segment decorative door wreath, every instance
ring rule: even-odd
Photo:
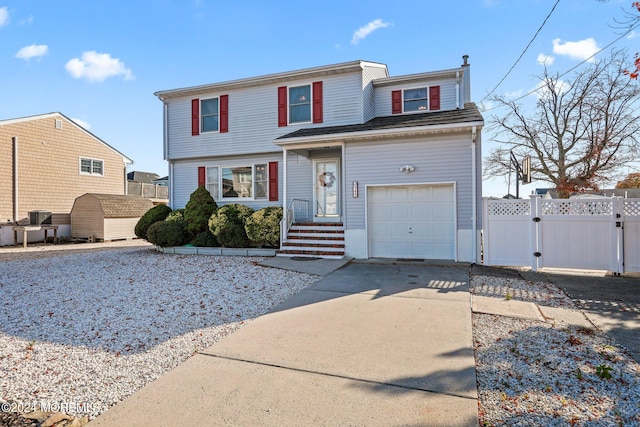
[[[332,187],[336,179],[334,173],[330,172],[326,172],[319,174],[318,178],[321,186],[326,187]]]

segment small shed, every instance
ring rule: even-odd
[[[71,212],[71,224],[72,238],[83,239],[90,241],[106,241],[126,239],[131,239],[136,237],[134,232],[135,226],[141,217],[154,206],[150,199],[139,196],[87,193],[75,199]]]

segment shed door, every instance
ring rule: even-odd
[[[369,187],[367,200],[368,218],[369,257],[394,258],[447,259],[454,259],[455,217],[453,185],[420,185],[377,187]]]

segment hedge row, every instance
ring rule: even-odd
[[[239,248],[253,246],[261,247],[266,245],[278,248],[280,239],[280,222],[283,216],[282,207],[269,207],[255,211],[247,206],[239,204],[231,204],[218,208],[213,198],[204,186],[199,186],[197,190],[192,193],[188,202],[184,209],[177,209],[173,211],[165,205],[159,205],[149,210],[139,221],[135,228],[135,232],[137,236],[161,247],[178,246],[189,243],[195,246],[208,247],[222,246],[232,248]]]

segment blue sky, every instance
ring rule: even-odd
[[[132,169],[167,175],[167,164],[162,158],[162,103],[153,95],[155,91],[236,79],[361,59],[386,63],[392,76],[459,67],[464,53],[470,56],[473,101],[479,103],[506,75],[554,7],[553,13],[496,93],[517,96],[534,89],[543,70],[542,59],[552,73],[564,73],[622,35],[615,22],[624,20],[633,0],[512,0],[408,1],[339,1],[314,2],[254,1],[222,2],[210,0],[47,0],[0,1],[0,120],[58,111],[80,122],[90,131],[135,161]],[[640,35],[632,33],[616,42],[612,47],[629,49],[630,56],[640,49]],[[506,180],[485,181],[483,195],[501,196],[507,192]],[[483,155],[492,147],[490,133],[485,130]],[[535,184],[521,187],[521,194],[528,194]],[[487,122],[491,114],[500,114],[498,109],[484,114]],[[596,57],[608,55],[608,49]]]

